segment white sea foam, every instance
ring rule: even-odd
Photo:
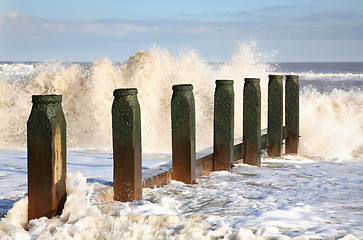
[[[346,80],[353,81],[363,81],[363,74],[361,73],[351,73],[347,72],[335,73],[319,73],[311,71],[306,71],[308,72],[276,72],[276,74],[289,75],[287,74],[298,75],[300,80],[319,81],[327,81],[325,80],[332,81],[348,81]]]
[[[30,73],[34,72],[35,70],[35,64],[31,64],[17,63],[11,64],[5,63],[7,64],[1,64],[0,67],[0,81],[2,81],[6,80],[11,82],[17,80],[26,79]]]
[[[198,185],[188,185],[175,181],[163,188],[143,189],[143,200],[131,203],[112,202],[113,191],[111,186],[96,182],[87,182],[80,172],[69,173],[67,180],[67,200],[62,215],[49,219],[45,218],[35,219],[27,223],[27,198],[25,197],[18,201],[0,222],[0,238],[5,239],[148,239],[213,239],[217,238],[232,239],[341,239],[361,239],[363,235],[361,227],[362,217],[361,212],[363,208],[361,197],[358,193],[362,191],[362,163],[356,163],[337,161],[321,161],[317,159],[287,156],[283,159],[264,159],[262,168],[238,164],[233,172],[215,172],[198,180]],[[95,158],[83,167],[91,167],[98,160]]]

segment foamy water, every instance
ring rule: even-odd
[[[11,239],[330,239],[363,239],[363,232],[361,228],[363,204],[361,200],[362,184],[362,163],[354,163],[335,160],[326,161],[310,158],[288,156],[281,159],[263,159],[262,168],[239,164],[234,168],[233,172],[214,172],[198,180],[196,185],[188,185],[175,181],[163,188],[143,189],[143,200],[131,203],[112,202],[113,189],[104,179],[111,179],[113,175],[99,169],[94,174],[102,177],[87,180],[80,172],[69,173],[67,179],[67,201],[62,214],[51,219],[43,218],[27,221],[27,197],[22,197],[7,213],[7,217],[0,220],[0,238]],[[100,163],[96,157],[92,161],[91,156],[98,156],[89,154],[88,164],[79,169],[83,171]],[[75,163],[82,158],[71,159],[70,163]],[[108,166],[112,170],[112,159]]]
[[[99,59],[90,64],[59,63],[61,62],[0,64],[0,166],[0,215],[7,214],[0,222],[0,239],[243,239],[363,239],[362,223],[363,143],[363,100],[361,72],[315,72],[307,70],[282,72],[275,65],[264,63],[271,60],[268,54],[259,53],[253,43],[241,44],[230,61],[219,64],[212,64],[201,58],[196,51],[183,52],[176,56],[171,56],[167,50],[153,46],[149,51],[140,51],[123,63],[114,62],[109,59]],[[242,137],[242,103],[243,81],[245,77],[261,77],[262,103],[262,128],[266,127],[267,93],[268,74],[277,72],[284,74],[295,73],[301,76],[300,107],[300,156],[286,156],[281,159],[263,158],[262,169],[240,164],[231,172],[215,172],[198,180],[198,185],[187,185],[174,181],[169,185],[162,188],[143,189],[143,200],[133,203],[112,202],[112,161],[111,108],[114,88],[136,87],[141,108],[143,151],[151,153],[167,152],[163,155],[153,154],[143,156],[143,169],[170,164],[171,141],[170,120],[170,104],[173,84],[190,83],[194,85],[197,119],[197,148],[202,149],[212,146],[213,95],[216,79],[235,79],[235,137]],[[67,122],[67,144],[70,151],[68,155],[67,202],[62,215],[51,219],[43,218],[27,222],[26,145],[26,124],[31,108],[31,94],[63,94],[63,109]],[[335,85],[330,82],[343,83]]]

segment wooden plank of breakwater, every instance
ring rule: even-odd
[[[173,170],[170,165],[167,167],[160,167],[147,170],[143,172],[143,179],[142,184],[143,188],[147,188],[158,187],[165,185],[171,182],[173,177]],[[202,154],[202,156],[196,160],[196,177],[203,176],[213,171],[213,153],[209,154]],[[235,143],[233,150],[233,163],[242,163],[243,151],[243,144],[239,138]],[[266,150],[267,146],[267,129],[263,129],[261,132],[261,148]]]
[[[171,182],[173,175],[173,170],[170,165],[170,167],[160,167],[146,170],[143,173],[142,187],[145,188],[159,187],[167,184]]]
[[[213,153],[212,153],[196,160],[196,176],[199,177],[207,174],[213,171]]]

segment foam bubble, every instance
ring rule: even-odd
[[[186,219],[178,218],[177,211],[173,199],[165,197],[154,203],[147,201],[141,201],[133,203],[109,202],[100,202],[90,201],[93,185],[88,185],[85,178],[79,173],[68,174],[67,183],[67,198],[62,215],[49,219],[45,217],[38,219],[34,219],[27,223],[27,202],[26,198],[18,201],[8,213],[6,218],[2,219],[0,223],[0,237],[8,237],[16,239],[166,239],[210,239],[210,236],[205,231],[210,225],[197,216]]]

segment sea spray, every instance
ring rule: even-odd
[[[350,159],[363,159],[363,93],[359,90],[344,91],[335,89],[330,93],[321,93],[313,88],[305,88],[300,96],[301,115],[300,118],[300,133],[301,137],[300,148],[300,154],[309,156],[332,157]]]
[[[31,94],[63,94],[62,106],[67,120],[67,136],[68,149],[90,150],[95,149],[111,151],[112,146],[111,121],[112,91],[117,88],[132,87],[138,88],[142,122],[143,152],[171,152],[170,105],[173,84],[193,83],[196,106],[197,140],[197,149],[200,150],[212,146],[212,133],[214,80],[219,79],[234,79],[235,101],[235,137],[242,137],[242,103],[243,79],[247,77],[256,77],[261,79],[262,128],[267,127],[267,76],[274,71],[275,64],[265,64],[269,60],[269,54],[260,53],[254,42],[240,44],[229,61],[222,63],[209,63],[200,57],[195,50],[183,52],[176,56],[171,56],[167,50],[155,46],[146,51],[140,51],[123,63],[118,63],[106,58],[98,59],[88,64],[77,64],[56,62],[27,64],[2,64],[0,71],[0,149],[25,149],[26,137],[26,123],[31,107]],[[362,159],[363,146],[362,73],[326,73],[312,72],[306,69],[301,72],[294,72],[299,75],[302,88],[300,96],[300,154],[314,156],[337,157],[345,157],[353,159]],[[281,72],[281,74],[288,74],[291,72]],[[313,85],[310,89],[305,85]]]
[[[235,117],[235,137],[242,137],[242,86],[244,77],[254,77],[261,78],[262,96],[264,97],[262,118],[266,117],[267,80],[269,65],[262,62],[261,54],[256,53],[256,45],[252,43],[244,43],[239,46],[231,60],[225,63],[214,65],[201,58],[195,50],[181,52],[177,57],[171,56],[167,50],[152,46],[148,52],[140,51],[123,63],[117,63],[105,58],[96,60],[90,65],[63,63],[36,64],[27,74],[13,76],[2,74],[0,81],[0,113],[2,120],[0,127],[0,148],[25,148],[26,136],[26,120],[29,116],[31,103],[31,94],[63,94],[63,108],[67,122],[67,141],[69,149],[111,149],[111,115],[112,93],[115,88],[133,87],[138,88],[141,111],[143,148],[144,152],[171,152],[170,105],[173,84],[189,83],[193,84],[196,102],[197,144],[197,149],[203,149],[212,146],[212,133],[214,80],[219,79],[230,79],[235,80],[235,94],[236,100]],[[262,127],[266,127],[266,121],[262,121]]]

